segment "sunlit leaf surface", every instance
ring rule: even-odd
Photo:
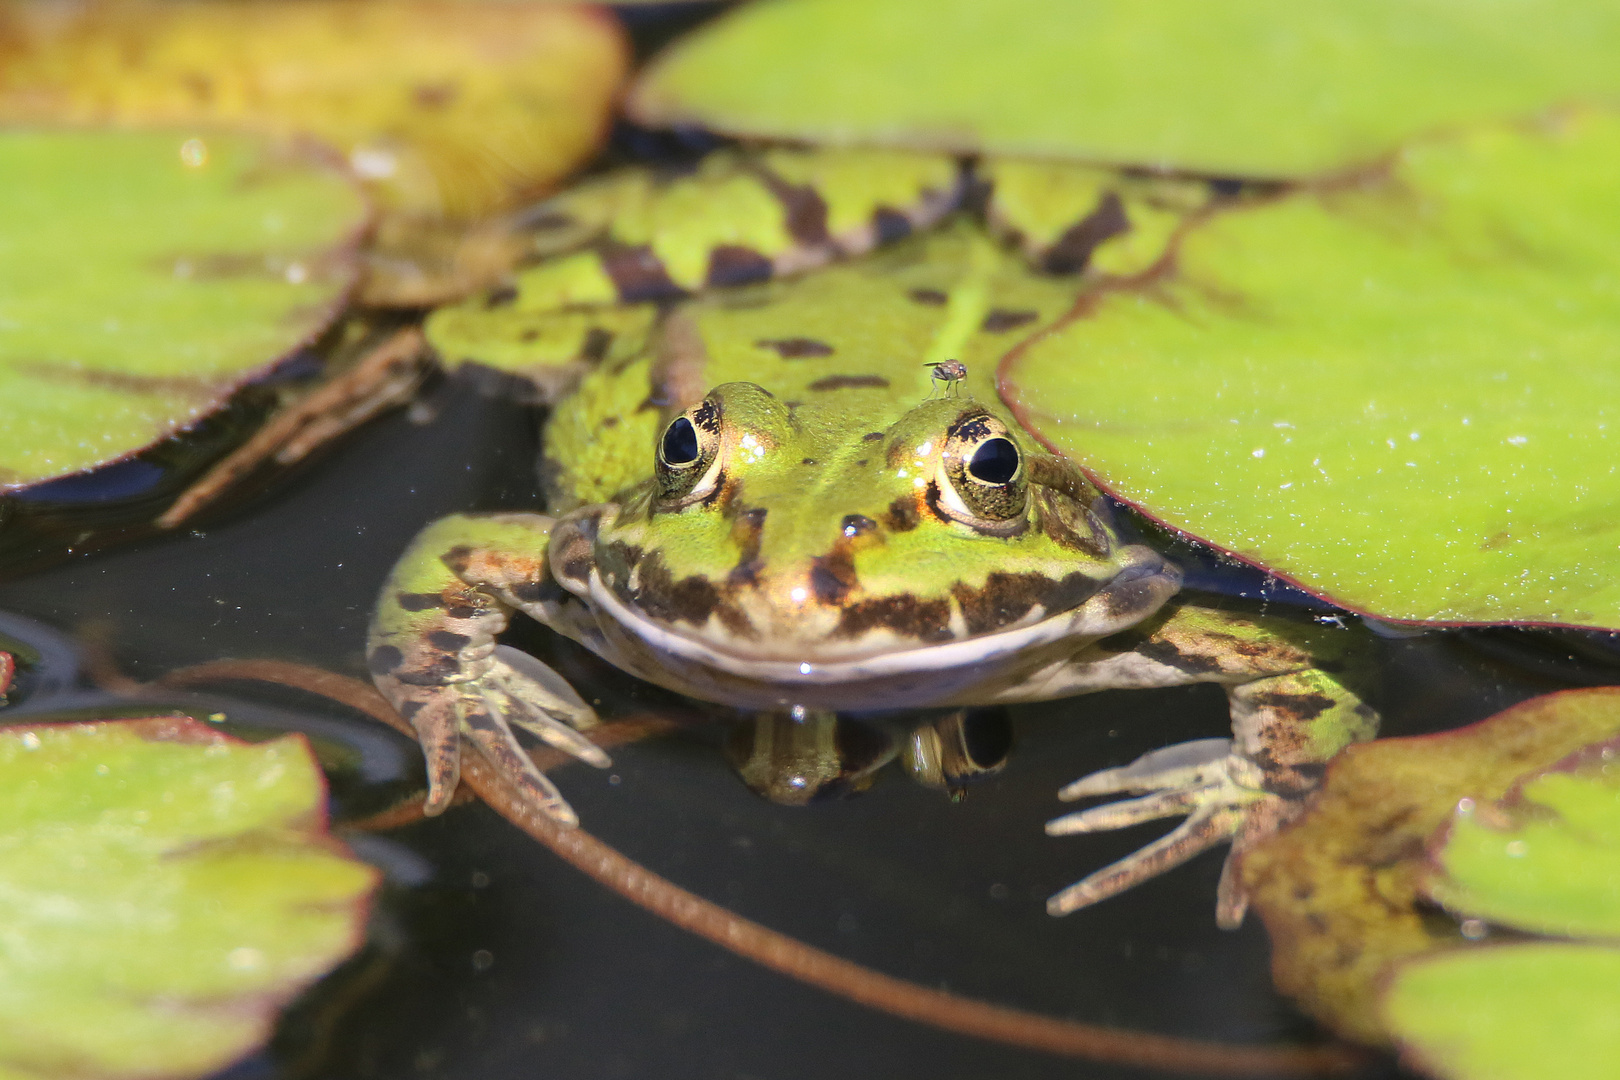
[[[1608,1080],[1620,1059],[1620,949],[1568,944],[1524,944],[1447,952],[1404,965],[1386,998],[1385,1014],[1407,1060],[1430,1074],[1450,1080]]]
[[[1524,779],[1502,804],[1468,808],[1456,816],[1436,857],[1441,874],[1430,886],[1430,894],[1453,911],[1541,934],[1620,938],[1620,762],[1614,742],[1590,747],[1542,774]]]
[[[1620,88],[1620,9],[1583,0],[1353,0],[1303,4],[1280,0],[1161,0],[1148,4],[1119,0],[781,0],[751,5],[682,41],[641,80],[631,104],[635,116],[654,123],[700,123],[731,134],[1062,157],[1257,177],[1303,176],[1378,157],[1412,135],[1471,121],[1526,113],[1569,100],[1612,97]]]
[[[59,4],[18,5],[0,18],[18,48],[0,67],[0,118],[154,126],[222,126],[321,139],[345,155],[387,206],[468,216],[547,188],[596,150],[628,60],[618,25],[603,12],[560,4],[442,0],[217,0],[100,0],[68,12]]]
[[[0,1076],[178,1077],[213,1072],[265,1038],[278,1006],[357,947],[375,874],[324,836],[324,784],[306,742],[297,736],[249,746],[192,720],[172,717],[152,720],[0,728]]]
[[[1322,789],[1299,823],[1244,856],[1243,876],[1273,941],[1273,974],[1278,987],[1331,1027],[1362,1041],[1381,1042],[1388,1038],[1376,1009],[1380,981],[1395,961],[1466,943],[1456,919],[1434,910],[1424,890],[1431,871],[1425,849],[1436,831],[1450,820],[1464,798],[1481,808],[1506,795],[1522,777],[1549,768],[1582,748],[1606,742],[1620,732],[1620,689],[1606,688],[1545,695],[1526,702],[1469,727],[1439,735],[1381,740],[1352,746],[1331,762]]]
[[[1175,270],[1154,282],[1097,296],[1070,325],[1012,360],[1004,389],[1041,434],[1094,472],[1114,491],[1171,524],[1272,568],[1350,607],[1404,620],[1545,622],[1620,627],[1620,470],[1615,465],[1620,403],[1620,210],[1611,179],[1620,169],[1620,122],[1605,114],[1576,114],[1525,127],[1491,126],[1412,145],[1382,171],[1355,183],[1331,183],[1219,213],[1187,236]]]
[[[260,140],[246,136],[192,137],[170,133],[0,132],[0,489],[68,473],[134,452],[204,415],[245,376],[307,341],[327,324],[353,278],[352,238],[366,216],[359,194],[336,172],[272,155]]]

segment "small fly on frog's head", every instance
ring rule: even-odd
[[[959,384],[967,377],[968,371],[966,365],[954,359],[937,362],[930,362],[924,365],[932,368],[933,389],[929,397],[943,385],[948,396],[957,396]]]

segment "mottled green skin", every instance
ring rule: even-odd
[[[1236,615],[1174,602],[1181,573],[1153,550],[1121,539],[1098,492],[1067,462],[1044,452],[999,403],[992,376],[1007,351],[1069,311],[1091,280],[1037,273],[969,221],[803,278],[714,291],[662,309],[646,338],[619,342],[554,409],[546,452],[553,507],[565,515],[456,516],[431,526],[404,556],[381,596],[369,652],[379,686],[417,726],[429,751],[433,809],[447,804],[463,732],[564,821],[567,805],[517,750],[506,725],[515,722],[560,745],[594,716],[562,697],[555,674],[494,650],[493,637],[519,609],[640,677],[693,696],[801,725],[831,724],[836,712],[952,708],[1054,698],[1108,688],[1218,682],[1230,696],[1234,743],[1203,743],[1073,784],[1065,796],[1149,792],[1052,822],[1049,832],[1088,831],[1183,813],[1189,818],[1175,833],[1053,898],[1055,914],[1104,898],[1223,839],[1251,842],[1294,814],[1333,752],[1374,732],[1377,717],[1343,681],[1355,672],[1358,635],[1324,626]],[[1007,481],[983,482],[969,468],[978,448],[1000,438],[1018,447],[1018,471]],[[701,451],[693,462],[662,458],[660,434],[678,416],[691,425]],[[801,782],[771,783],[769,761],[745,770],[757,787],[790,802]],[[1229,925],[1241,917],[1244,900],[1228,874],[1218,914]],[[936,384],[930,365],[955,358],[967,366],[960,383]],[[836,740],[798,739],[794,769]]]

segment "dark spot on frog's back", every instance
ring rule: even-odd
[[[1127,232],[1131,227],[1118,194],[1110,191],[1104,194],[1097,207],[1086,217],[1068,229],[1043,255],[1041,269],[1047,273],[1057,275],[1076,273],[1085,268],[1096,248],[1113,237]]]
[[[872,629],[886,628],[901,636],[914,638],[924,642],[937,642],[949,640],[953,637],[949,624],[950,606],[947,600],[922,600],[912,596],[904,595],[873,599],[848,606],[843,610],[835,636],[846,638],[860,637]]]
[[[975,589],[959,584],[953,586],[952,592],[962,610],[969,631],[976,634],[992,632],[1017,621],[1039,605],[1047,615],[1075,609],[1096,593],[1100,586],[1096,580],[1078,572],[1057,580],[1035,573],[997,573],[990,574],[981,588]]]
[[[773,196],[782,205],[787,231],[799,245],[816,249],[828,244],[830,239],[827,227],[828,208],[825,202],[812,186],[791,184],[769,170],[761,168],[759,174]]]
[[[491,288],[486,294],[484,300],[484,306],[487,311],[509,305],[518,298],[518,290],[514,285],[504,284]]]
[[[872,225],[876,244],[885,244],[903,239],[912,232],[912,222],[903,214],[893,209],[880,206],[872,212]]]
[[[661,261],[650,247],[644,245],[632,246],[609,241],[602,244],[597,252],[604,270],[613,282],[621,300],[628,302],[674,299],[685,295],[684,291],[672,281]]]
[[[870,432],[862,437],[862,442],[869,442],[882,440],[885,436],[883,432]]]
[[[909,291],[908,296],[912,301],[923,305],[936,307],[943,306],[947,303],[948,297],[946,293],[940,290],[927,288],[918,288]]]
[[[765,281],[771,277],[773,270],[771,261],[759,252],[741,245],[718,245],[711,252],[705,283],[711,287],[737,286]]]
[[[996,308],[988,312],[981,325],[982,330],[989,333],[1002,333],[1035,321],[1038,317],[1038,312],[1031,310],[1013,310]]]
[[[835,375],[825,377],[809,384],[808,389],[817,392],[862,388],[885,389],[891,385],[888,379],[878,375]]]
[[[417,612],[444,607],[445,603],[444,598],[438,593],[400,593],[396,595],[396,602],[402,609],[412,612]]]
[[[829,356],[833,354],[835,348],[824,342],[804,336],[778,339],[759,339],[754,342],[756,347],[775,350],[781,358],[789,360]]]

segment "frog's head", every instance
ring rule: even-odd
[[[1098,494],[1069,462],[1037,450],[996,411],[968,397],[943,396],[885,412],[784,401],[750,382],[721,385],[666,425],[654,450],[653,476],[618,505],[558,532],[551,551],[560,582],[639,634],[683,639],[730,658],[814,665],[835,664],[980,639],[1070,619],[1082,634],[1101,635],[1131,625],[1162,603],[1177,585],[1176,573],[1148,548],[1119,543],[1095,502]]]

